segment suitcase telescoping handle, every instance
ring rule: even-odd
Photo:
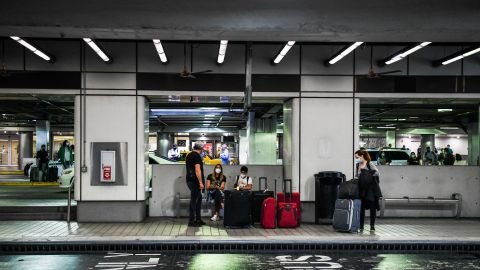
[[[288,199],[289,197],[291,203],[293,191],[292,184],[292,180],[290,179],[284,179],[283,184],[283,191],[285,195],[285,202],[288,196]],[[287,183],[289,183],[289,189],[287,189]]]
[[[268,188],[267,181],[267,177],[259,177],[259,189],[257,190],[261,191],[266,191]],[[264,189],[262,190],[262,179],[264,182]]]

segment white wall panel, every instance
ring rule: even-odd
[[[252,63],[252,73],[257,74],[299,74],[300,70],[299,61],[300,49],[299,45],[294,45],[280,63],[275,65],[271,63],[279,51],[283,48],[284,44],[279,44],[277,45],[252,45],[252,52],[253,56]]]
[[[136,73],[84,73],[84,76],[86,76],[86,88],[97,89],[136,89]]]
[[[373,51],[373,68],[375,72],[382,72],[396,70],[400,70],[403,72],[391,74],[388,76],[401,75],[407,75],[407,61],[406,59],[398,61],[392,64],[385,66],[379,66],[377,61],[380,61],[404,48],[400,46],[374,46]],[[355,69],[356,75],[367,75],[370,67],[370,57],[371,53],[370,46],[359,46],[355,51]]]
[[[334,92],[353,92],[353,76],[301,76],[301,91],[311,91]]]
[[[218,44],[194,44],[193,51],[193,71],[211,70],[215,73],[245,74],[245,45],[241,44],[228,44],[224,62],[222,65],[217,64],[217,60],[220,41]]]
[[[475,166],[379,166],[380,176],[380,183],[383,195],[388,198],[401,198],[404,196],[408,196],[412,198],[427,198],[429,195],[437,198],[449,198],[454,193],[460,193],[463,197],[463,202],[462,217],[480,217],[480,167]],[[390,210],[385,212],[386,216],[392,215],[415,216],[420,216],[428,214],[430,216],[452,216],[452,211],[426,210],[422,210],[419,215],[419,210],[399,211]]]
[[[358,114],[359,105],[354,106],[353,99],[325,98],[306,98],[301,100],[300,153],[300,191],[302,200],[311,201],[315,201],[315,193],[314,189],[315,185],[314,174],[323,171],[339,171],[345,173],[348,179],[352,177],[353,153],[359,142],[354,137],[357,132],[354,126],[354,108]]]
[[[138,72],[173,72],[178,73],[182,71],[184,66],[184,43],[161,42],[168,60],[168,64],[164,64],[161,62],[156,50],[152,41],[148,42],[138,42]],[[190,69],[190,44],[187,47],[187,68]]]
[[[338,52],[345,46],[341,45],[336,46],[320,45],[302,45],[302,74],[306,74],[339,75],[352,75],[353,71],[353,54],[348,55],[335,64],[326,66],[324,63]]]
[[[145,101],[144,97],[138,97],[139,101],[137,105],[136,97],[114,96],[87,96],[83,109],[87,108],[83,117],[85,132],[85,165],[88,169],[88,173],[82,173],[81,188],[81,199],[80,196],[80,181],[76,182],[75,199],[85,201],[114,201],[145,200],[144,193],[138,190],[144,191],[144,174],[138,172],[143,170],[144,165],[137,171],[136,166],[143,163],[143,155],[137,155],[144,152],[143,143],[137,146],[138,142],[144,140],[144,116],[141,112],[144,110]],[[90,180],[91,169],[92,167],[90,154],[91,148],[91,142],[127,142],[127,185],[123,186],[91,186]],[[80,121],[76,120],[80,117],[80,97],[77,96],[75,101],[76,117],[75,133],[77,141],[82,141],[80,137]],[[81,155],[76,155],[76,173],[75,178],[80,179],[80,162]],[[136,109],[141,113],[138,116]],[[77,150],[81,146],[77,144]]]
[[[430,45],[416,52],[410,56],[410,75],[429,75],[433,76],[448,75],[461,75],[461,61],[457,61],[448,65],[440,67],[433,67],[432,62],[440,59],[461,50],[461,47],[457,46],[443,47],[445,46],[432,46]]]
[[[26,70],[64,71],[80,71],[80,47],[81,41],[52,41],[38,40],[33,43],[50,55],[55,56],[55,62],[51,63],[44,60],[38,56],[34,54],[29,51],[26,51]]]
[[[100,41],[96,41],[97,45],[101,47],[105,52],[109,56],[113,58],[113,63],[105,63],[85,42],[86,62],[86,71],[124,72],[135,72],[136,68],[136,59],[135,42],[122,42]]]

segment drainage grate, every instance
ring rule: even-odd
[[[452,243],[440,242],[384,242],[380,243],[376,242],[367,243],[363,242],[330,243],[270,242],[252,242],[240,241],[234,242],[231,241],[227,242],[117,242],[107,242],[103,243],[93,242],[67,242],[43,243],[28,242],[18,243],[6,242],[0,243],[0,254],[38,253],[44,254],[53,253],[90,253],[114,251],[127,251],[131,252],[154,251],[185,251],[189,252],[193,251],[198,252],[231,252],[252,253],[257,252],[292,251],[390,251],[394,252],[401,251],[435,251],[452,252],[456,253],[461,252],[480,252],[480,242],[456,242]]]

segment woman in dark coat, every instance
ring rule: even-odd
[[[371,161],[371,159],[367,151],[363,150],[359,150],[355,153],[355,157],[359,162],[356,168],[356,175],[359,180],[359,193],[361,201],[360,226],[360,230],[364,229],[365,210],[368,209],[370,210],[370,231],[375,231],[375,227],[376,211],[381,209],[380,208],[379,200],[382,195],[381,190],[379,186],[379,173],[377,168]]]

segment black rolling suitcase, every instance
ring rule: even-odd
[[[224,227],[245,227],[250,226],[251,222],[251,204],[252,200],[250,191],[245,191],[227,190],[223,192],[225,196],[224,205]]]
[[[30,181],[33,182],[39,181],[39,170],[37,166],[33,166],[33,164],[30,169]]]
[[[52,182],[57,181],[58,177],[58,167],[54,166],[50,167],[49,166],[47,177],[47,181],[48,181]]]
[[[252,208],[251,210],[252,224],[261,222],[261,212],[263,205],[263,201],[268,198],[274,198],[275,194],[274,191],[269,191],[267,185],[267,178],[265,177],[260,177],[259,180],[259,190],[257,191],[253,191],[252,194]],[[265,182],[263,191],[262,189],[262,180]]]

